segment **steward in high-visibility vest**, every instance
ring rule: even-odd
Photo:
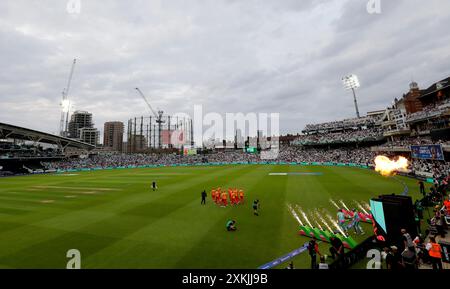
[[[430,257],[435,258],[442,259],[442,255],[441,250],[442,252],[441,246],[437,243],[431,243],[431,247],[429,251],[429,253]]]
[[[426,245],[429,253],[431,263],[434,270],[441,270],[443,269],[442,262],[442,250],[441,246],[437,243],[434,237],[430,237],[430,243]]]

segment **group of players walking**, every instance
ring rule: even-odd
[[[347,234],[349,229],[353,228],[355,232],[355,234],[359,235],[363,235],[365,234],[361,226],[361,222],[362,220],[360,216],[358,210],[354,209],[351,211],[346,211],[342,209],[339,209],[337,215],[338,223],[340,228]]]

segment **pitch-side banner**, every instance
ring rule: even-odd
[[[411,146],[411,154],[412,158],[422,159],[435,160],[444,160],[444,156],[443,152],[442,147],[441,145],[421,145],[419,146]]]

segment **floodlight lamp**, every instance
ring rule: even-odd
[[[346,76],[342,79],[344,87],[349,90],[351,89],[355,89],[360,87],[360,83],[358,77],[355,75],[351,74],[351,75]]]
[[[63,100],[62,99],[61,106],[64,113],[65,111],[65,113],[69,111],[70,109],[71,104],[69,100],[67,99]]]

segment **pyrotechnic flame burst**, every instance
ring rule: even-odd
[[[362,206],[364,205],[360,205],[362,204],[357,201],[354,201],[359,209],[366,214],[368,214],[367,210]]]
[[[384,176],[394,176],[397,171],[406,170],[408,167],[408,160],[405,158],[400,156],[397,160],[392,160],[385,156],[377,156],[375,159],[375,163],[376,167],[375,170]]]
[[[338,201],[342,204],[343,208],[344,208],[348,211],[350,211],[350,210],[343,201],[344,200],[340,200]]]
[[[321,230],[323,230],[323,228],[320,223],[319,219],[316,213],[317,212],[314,212],[311,214],[310,215],[314,221],[316,225],[316,227],[317,227]]]
[[[298,212],[300,212],[301,215],[307,224],[311,227],[313,227],[306,214],[301,208],[300,206],[296,205],[296,208]]]
[[[328,231],[333,232],[337,230],[345,237],[348,237],[342,229],[341,229],[336,220],[333,219],[327,210],[323,209],[320,211],[319,209],[315,209],[310,215],[311,219],[315,222],[317,227],[323,230],[321,223],[326,227]],[[297,220],[299,224],[303,226],[302,217],[309,227],[314,227],[309,219],[307,214],[302,209],[299,205],[295,205],[295,210],[292,204],[287,204],[288,209],[293,217]],[[336,229],[334,230],[332,229],[332,225]],[[331,201],[335,204],[334,201],[330,200]],[[301,216],[300,218],[299,213]]]
[[[320,211],[316,209],[315,213],[317,218],[324,224],[328,231],[332,232],[333,231],[332,229],[325,220],[322,216],[323,215],[319,212]]]
[[[366,210],[370,212],[371,210],[370,206],[367,202],[363,202],[363,206],[367,209]]]
[[[341,209],[341,207],[339,207],[335,201],[331,199],[330,198],[330,202],[338,209]]]
[[[303,225],[303,224],[301,220],[298,215],[290,204],[286,205],[288,206],[288,209],[292,215],[297,221],[302,227]]]
[[[337,220],[335,220],[328,214],[326,214],[326,216],[328,219],[341,234],[342,235],[345,237],[347,237],[347,235],[345,233],[340,227],[336,221]]]

